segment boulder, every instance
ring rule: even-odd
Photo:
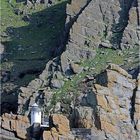
[[[107,40],[103,41],[99,44],[99,47],[104,48],[112,48],[112,44]]]
[[[110,63],[107,68],[108,69],[116,71],[121,74],[129,78],[133,78],[132,77],[129,73],[128,75],[128,72],[123,69],[118,65]]]
[[[27,139],[27,133],[26,129],[29,128],[30,125],[28,117],[26,116],[17,115],[9,114],[5,113],[7,114],[2,115],[1,119],[2,119],[1,123],[1,127],[5,130],[9,131],[10,132],[16,133],[18,135],[16,136],[22,139],[25,140]]]
[[[42,84],[43,86],[43,81],[40,79],[35,79],[33,80],[29,83],[28,88],[35,89],[36,90],[40,88],[41,88]]]
[[[53,79],[51,82],[52,88],[60,88],[64,85],[64,81],[62,80],[57,79]]]
[[[53,116],[54,124],[58,124],[58,130],[57,130],[54,128],[53,127],[51,131],[44,131],[43,134],[43,139],[45,140],[49,140],[55,138],[55,140],[63,139],[66,140],[69,138],[69,139],[72,138],[71,140],[75,139],[70,135],[70,130],[69,121],[66,116],[59,114],[53,114]]]
[[[70,64],[70,68],[71,68],[74,74],[78,74],[82,72],[83,71],[83,67],[79,65],[72,62]]]

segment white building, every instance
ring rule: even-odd
[[[35,123],[39,123],[41,126],[41,110],[36,103],[32,105],[31,112],[31,125],[33,125]]]

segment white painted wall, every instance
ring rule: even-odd
[[[41,112],[39,112],[31,111],[31,125],[33,125],[33,123],[40,123],[41,125]]]

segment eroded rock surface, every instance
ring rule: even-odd
[[[64,140],[69,138],[70,139],[72,140],[72,138],[75,138],[71,135],[70,130],[69,121],[66,116],[59,114],[54,114],[53,117],[54,123],[59,125],[58,129],[57,131],[54,127],[52,130],[53,131],[44,131],[43,134],[43,139],[45,140],[54,139],[52,138],[59,139],[64,139]]]
[[[79,16],[75,23],[73,25],[70,31],[70,40],[68,44],[69,48],[74,48],[75,46],[80,47],[86,46],[89,48],[95,48],[99,46],[100,45],[104,47],[121,48],[132,47],[139,44],[139,35],[140,37],[139,28],[140,21],[139,16],[139,1],[135,0],[128,0],[130,1],[120,0],[121,1],[115,0],[111,1],[107,0],[103,1],[99,0],[91,0],[87,6],[82,12]],[[68,18],[70,13],[71,16],[75,10],[74,11],[73,7],[69,6],[67,11],[72,11],[70,12],[68,14]],[[73,0],[71,5],[76,5],[77,1]],[[86,1],[83,0],[81,3]]]
[[[133,109],[134,113],[133,115],[135,115],[131,118],[133,119],[135,128],[138,132],[137,133],[139,139],[140,137],[140,73],[137,79],[137,86],[136,91],[133,96],[133,100],[134,104],[133,102],[134,111]]]
[[[84,90],[79,90],[79,95],[74,104],[74,99],[71,103],[70,110],[67,109],[65,112],[65,116],[57,114],[54,114],[54,123],[59,125],[59,132],[53,127],[52,132],[48,131],[44,131],[43,135],[45,138],[47,140],[53,136],[57,139],[63,138],[65,139],[67,135],[72,139],[77,136],[77,137],[82,138],[80,137],[88,138],[88,134],[83,134],[84,136],[80,132],[84,131],[90,134],[91,138],[98,137],[105,138],[109,140],[113,140],[126,139],[130,140],[139,139],[140,135],[139,126],[139,115],[140,111],[139,100],[140,102],[139,95],[139,75],[137,79],[132,79],[132,76],[119,66],[114,64],[110,64],[105,71],[99,74],[96,78],[96,82],[89,85],[84,80]],[[21,90],[23,93],[19,96],[23,97],[21,99],[24,103],[21,104],[22,110],[24,106],[28,101],[26,95],[30,93],[30,101],[27,105],[27,109],[28,111],[28,106],[32,104],[36,99],[40,105],[45,103],[46,105],[51,98],[51,93],[47,92],[48,89],[44,89],[42,93],[40,90],[40,94],[36,93],[33,94],[33,91],[30,91],[28,87],[24,89],[22,86]],[[10,126],[8,120],[6,120],[8,115],[9,120],[10,118],[14,118],[7,114],[2,117],[2,128],[3,128],[9,131],[21,131],[17,128],[21,126]],[[64,109],[65,107],[62,103],[58,103],[56,111],[62,114],[62,105]],[[23,121],[26,129],[28,125],[29,126],[28,122]],[[32,97],[36,94],[38,94],[38,98]],[[17,119],[10,123],[17,123]],[[19,132],[18,136],[23,137]],[[92,77],[91,81],[95,79]],[[77,135],[78,132],[81,135]],[[43,103],[40,101],[44,101]]]
[[[49,88],[59,88],[63,87],[65,80],[70,79],[72,75],[81,73],[84,68],[80,64],[81,61],[94,58],[96,54],[95,48],[100,47],[119,49],[129,48],[139,44],[140,34],[139,30],[140,20],[139,18],[140,4],[139,0],[127,0],[129,1],[121,0],[103,0],[72,0],[67,6],[66,13],[67,11],[67,17],[65,25],[65,30],[63,35],[64,39],[61,43],[61,55],[49,61],[46,65],[46,67],[40,76],[29,83],[28,87],[21,87],[19,91],[18,100],[18,114],[29,114],[29,106],[36,102],[43,107],[49,107],[53,94]],[[93,82],[89,85],[85,83],[90,79],[84,81],[85,87],[85,91],[79,90],[80,95],[75,103],[71,102],[70,109],[66,109],[65,111],[67,118],[65,116],[56,114],[54,117],[55,122],[59,124],[60,130],[59,132],[54,129],[52,131],[44,132],[43,135],[45,140],[56,138],[57,139],[61,138],[66,139],[70,136],[70,139],[73,140],[76,134],[70,131],[71,128],[76,128],[75,133],[76,131],[83,132],[83,129],[89,129],[91,132],[89,138],[102,135],[102,139],[113,140],[129,140],[140,139],[140,91],[140,75],[137,79],[133,79],[131,75],[126,71],[117,65],[111,63],[106,70],[98,75],[96,79],[96,83]],[[17,136],[23,139],[26,139],[26,130],[29,126],[29,123],[26,118],[14,115],[4,114],[1,118],[2,120],[1,127],[5,130],[13,133],[9,135]],[[57,112],[62,113],[62,105],[60,102],[57,109],[56,107]],[[83,136],[82,135],[78,138],[84,137],[86,140],[88,139],[87,135]],[[94,81],[95,79],[91,77],[90,81]],[[24,129],[22,134],[21,129]],[[62,126],[64,122],[65,126]]]
[[[85,128],[89,128],[95,132],[104,132],[105,137],[109,140],[129,139],[131,140],[135,139],[139,139],[140,134],[139,131],[139,116],[139,112],[140,108],[138,104],[139,104],[138,91],[135,94],[135,90],[137,85],[136,80],[132,79],[130,75],[128,73],[118,66],[113,64],[109,64],[111,65],[102,73],[97,77],[97,83],[99,84],[94,84],[93,87],[88,90],[86,94],[80,96],[79,100],[80,102],[80,107],[76,106],[73,113],[74,116],[72,116],[73,120],[70,122],[75,126],[81,128],[81,127]],[[135,105],[135,110],[134,108]]]
[[[26,140],[28,135],[27,130],[30,126],[30,123],[28,117],[26,116],[17,115],[9,114],[5,113],[7,114],[3,114],[1,117],[1,128],[6,131],[8,132],[4,134],[12,138],[13,137],[18,137],[18,138]]]

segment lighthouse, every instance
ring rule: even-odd
[[[31,125],[36,124],[40,124],[41,126],[41,110],[37,104],[35,102],[32,106],[31,111]]]

